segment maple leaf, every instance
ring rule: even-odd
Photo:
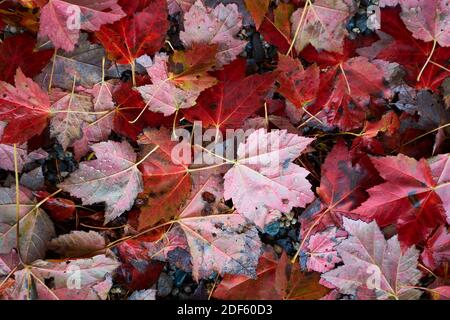
[[[366,109],[370,102],[370,98],[375,95],[381,97],[383,96],[385,88],[383,82],[384,72],[380,68],[363,57],[355,57],[335,66],[321,76],[319,89],[319,93],[312,111],[313,115],[318,112],[315,110],[323,110],[327,122],[332,125],[336,125],[343,130],[350,130],[361,126],[361,122],[366,118]]]
[[[80,30],[91,31],[98,31],[102,25],[120,20],[125,15],[121,8],[117,3],[117,0],[101,0],[94,2],[86,0],[69,0],[65,1],[59,0],[50,0],[41,10],[39,36],[42,37],[48,36],[56,48],[61,48],[67,51],[72,51],[79,40]]]
[[[214,75],[220,82],[216,85],[203,91],[197,99],[196,105],[189,109],[184,109],[183,113],[190,122],[202,121],[202,125],[206,128],[212,126],[219,129],[232,128],[240,128],[245,120],[263,106],[264,99],[272,86],[275,79],[275,74],[258,74],[245,77],[245,63],[241,60],[237,60]],[[241,89],[246,87],[246,91]]]
[[[9,294],[17,300],[106,300],[108,292],[112,286],[112,281],[109,275],[120,265],[114,260],[103,255],[97,255],[92,258],[86,259],[69,260],[61,262],[55,262],[40,260],[34,262],[26,268],[15,272],[14,274],[16,281],[15,286],[11,289]],[[80,288],[75,291],[71,285],[73,282],[70,278],[73,274],[73,270],[77,270]],[[49,284],[48,279],[54,280]]]
[[[158,144],[159,148],[141,164],[140,169],[143,175],[144,189],[149,194],[146,199],[146,204],[141,208],[141,212],[139,218],[139,230],[151,226],[160,221],[168,220],[176,215],[177,211],[189,197],[191,190],[191,179],[188,173],[188,168],[182,163],[175,163],[172,159],[172,151],[180,142],[171,140],[171,132],[164,128],[158,130],[154,129],[145,129],[143,134],[139,139],[139,143],[145,146],[144,153],[147,149],[151,149]],[[190,145],[184,145],[190,149]]]
[[[300,61],[289,57],[289,56],[280,55],[279,58],[278,70],[281,71],[277,79],[280,84],[279,92],[299,109],[313,102],[317,95],[319,87],[319,75],[320,71],[317,65],[313,65],[304,70]]]
[[[87,255],[91,255],[95,253],[100,253],[105,250],[105,242],[104,238],[100,234],[92,230],[88,232],[82,231],[73,231],[69,234],[63,234],[56,238],[52,239],[49,243],[48,249],[49,249],[57,253],[66,258],[70,257],[71,258],[82,257]]]
[[[53,138],[54,136],[65,150],[75,142],[83,137],[83,128],[96,118],[88,112],[91,112],[93,107],[90,96],[79,94],[72,92],[66,92],[56,89],[51,91],[50,99],[52,104],[51,107],[51,111],[53,115],[50,121],[50,133]]]
[[[320,187],[316,189],[319,198],[310,205],[300,217],[302,237],[304,241],[316,231],[321,231],[331,226],[342,226],[342,216],[348,216],[353,217],[351,213],[353,209],[359,206],[368,197],[365,191],[371,184],[372,174],[360,163],[353,164],[351,156],[343,141],[339,140],[325,159],[321,169],[321,174]]]
[[[109,289],[122,286],[128,293],[118,296],[115,289],[110,297],[134,300],[152,300],[166,297],[173,282],[167,268],[175,270],[175,287],[186,277],[199,283],[191,298],[301,300],[310,299],[419,299],[449,299],[447,275],[449,255],[450,194],[449,113],[448,59],[450,51],[449,9],[446,0],[420,1],[379,0],[379,8],[348,0],[257,1],[241,0],[100,0],[19,0],[0,2],[0,30],[11,31],[0,44],[0,170],[0,269],[0,299],[109,299]],[[179,139],[167,128],[181,126]],[[274,239],[285,251],[263,243]],[[207,282],[218,276],[211,291]],[[356,38],[354,25],[362,31]],[[194,133],[194,142],[185,135]],[[204,132],[202,143],[196,136]]]
[[[320,278],[317,274],[305,274],[300,272],[298,266],[291,265],[285,251],[279,259],[272,249],[266,248],[264,253],[260,257],[257,270],[257,278],[255,279],[240,275],[225,275],[212,296],[218,299],[227,300],[313,300],[321,298],[329,291],[318,283]]]
[[[433,228],[445,222],[445,213],[440,196],[437,192],[441,187],[444,193],[448,192],[446,171],[438,181],[434,179],[429,165],[425,159],[418,161],[401,154],[378,158],[371,158],[372,163],[386,182],[369,189],[369,199],[352,212],[364,217],[375,220],[382,227],[392,224],[396,224],[402,245],[409,246],[427,238],[431,232]]]
[[[152,84],[138,87],[137,89],[140,93],[151,111],[163,113],[166,117],[176,112],[181,109],[189,108],[193,106],[198,95],[198,91],[186,91],[175,86],[175,84],[171,83],[167,67],[167,63],[169,58],[166,54],[163,53],[155,55],[154,64],[149,68],[147,70],[152,80]]]
[[[399,15],[399,11],[395,8],[388,8],[381,11],[381,32],[385,33],[388,37],[376,54],[377,58],[400,63],[404,67],[407,72],[406,80],[412,85],[422,88],[429,88],[433,90],[437,89],[442,82],[448,75],[446,71],[434,64],[429,63],[423,71],[419,82],[417,82],[417,78],[422,69],[433,50],[433,44],[416,39],[406,27]],[[445,65],[450,49],[436,46],[432,56],[433,62],[441,65]],[[379,33],[379,37],[386,37]]]
[[[79,169],[72,173],[64,182],[59,185],[61,189],[82,200],[83,204],[92,204],[102,202],[106,202],[105,219],[105,223],[111,221],[132,207],[137,194],[143,190],[143,183],[141,173],[137,168],[136,155],[127,141],[120,142],[108,141],[95,144],[90,148],[95,152],[97,159],[80,163]]]
[[[315,198],[311,190],[311,185],[305,178],[309,174],[307,170],[292,163],[314,139],[301,137],[294,134],[290,134],[285,131],[275,131],[267,133],[265,129],[259,129],[248,136],[247,141],[238,145],[237,159],[234,165],[224,176],[225,182],[225,199],[231,199],[238,212],[261,228],[274,220],[275,216],[268,214],[275,210],[288,213],[293,207],[303,207]]]
[[[323,273],[329,271],[334,268],[335,264],[339,263],[341,260],[337,253],[335,248],[342,240],[342,238],[338,237],[336,233],[337,229],[335,228],[331,228],[322,232],[312,235],[309,239],[308,245],[306,247],[306,252],[302,254],[307,255],[307,262],[306,266],[309,271],[315,271]]]
[[[33,201],[32,196],[28,190],[21,188],[19,192],[19,219],[16,218],[16,194],[14,188],[0,188],[0,209],[2,214],[0,216],[0,254],[9,254],[13,248],[17,250],[17,240],[20,248],[19,252],[22,260],[26,263],[30,263],[38,259],[44,258],[47,247],[47,242],[54,237],[55,233],[54,227],[52,222],[44,211]],[[17,236],[17,223],[19,223],[19,233]]]
[[[1,142],[4,143],[13,143],[22,144],[32,137],[41,133],[47,127],[47,119],[50,113],[50,101],[47,95],[32,79],[26,78],[21,70],[17,69],[15,80],[15,87],[5,82],[0,82],[0,113],[0,121],[5,121],[7,124],[4,129]]]
[[[221,3],[213,9],[206,8],[202,0],[197,0],[194,4],[184,16],[184,31],[180,31],[180,38],[186,48],[191,48],[195,43],[210,44],[216,44],[218,47],[218,52],[216,56],[218,68],[229,63],[235,59],[243,50],[246,44],[245,41],[235,38],[242,27],[242,16],[239,14],[237,5],[233,3],[225,5]]]
[[[129,7],[125,9],[129,15],[114,23],[114,24],[102,26],[99,31],[95,34],[98,40],[100,41],[107,52],[109,57],[121,64],[130,64],[134,65],[135,59],[145,54],[153,54],[159,50],[163,44],[165,39],[165,35],[169,26],[166,0],[154,0],[149,2],[145,2],[146,6],[133,7],[131,2],[125,2]]]
[[[296,50],[300,52],[310,43],[317,49],[323,49],[328,51],[341,53],[343,49],[343,40],[347,33],[345,25],[356,9],[353,1],[349,0],[317,0],[313,3],[307,1],[305,7],[297,9],[291,16],[292,28],[292,37],[293,35]]]
[[[17,69],[20,68],[27,77],[33,77],[39,73],[43,69],[50,59],[53,54],[52,50],[47,50],[35,51],[36,40],[31,36],[27,34],[19,34],[6,38],[0,45],[0,80],[12,83]]]
[[[417,268],[419,252],[413,246],[402,252],[396,235],[386,241],[384,236],[375,222],[367,223],[344,218],[344,228],[349,234],[349,238],[343,241],[337,246],[337,250],[343,261],[344,265],[323,274],[322,279],[338,288],[341,293],[354,295],[360,299],[387,299],[391,298],[402,299],[419,299],[421,291],[410,287],[416,285],[421,276],[421,272]]]

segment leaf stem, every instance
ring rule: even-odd
[[[345,71],[344,71],[342,63],[340,63],[339,66],[340,69],[345,81],[347,87],[348,93],[348,95],[351,95],[351,91],[347,76],[346,75]]]
[[[20,250],[20,218],[20,201],[19,174],[18,169],[17,148],[17,144],[13,144],[14,151],[13,155],[14,159],[14,165],[15,183],[15,187],[16,209],[16,247],[18,254],[20,260],[22,260]]]
[[[132,77],[132,81],[133,87],[136,87],[136,63],[134,59],[131,64]]]
[[[176,134],[176,122],[178,114],[180,109],[179,106],[177,106],[174,116],[172,128],[172,134],[173,138],[177,139],[178,138]]]
[[[264,102],[265,119],[265,124],[267,131],[269,128],[269,122],[268,113],[267,102]]]
[[[436,38],[435,40],[434,38],[432,49],[425,63],[419,73],[417,77],[417,82],[421,80],[420,79],[426,67],[430,62],[433,54],[436,48],[437,42]]]
[[[118,239],[108,244],[105,248],[105,249],[109,249],[116,246],[121,243],[128,240],[137,238],[147,233],[158,229],[165,226],[170,225],[171,225],[178,222],[179,221],[175,219],[158,225],[142,231],[134,235],[121,238],[122,239]]]
[[[88,228],[102,230],[111,230],[122,229],[126,227],[127,225],[118,226],[114,227],[101,227],[89,225],[82,223],[79,224],[82,226]]]
[[[52,114],[63,113],[83,114],[96,115],[104,115],[111,112],[109,111],[111,110],[99,111],[85,111],[67,110],[54,110],[56,111],[51,111]]]
[[[213,165],[205,167],[195,168],[191,168],[193,169],[188,168],[187,171],[189,173],[201,171],[207,170],[215,168],[228,164],[227,162],[223,162],[223,163]]]
[[[310,6],[311,4],[310,0],[307,0],[307,1],[303,9],[298,25],[297,25],[295,33],[289,48],[286,54],[286,55],[290,55],[291,52],[294,46],[300,31],[300,28],[303,23],[303,21],[309,8],[309,4]]]

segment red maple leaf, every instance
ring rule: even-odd
[[[50,114],[50,101],[48,96],[33,80],[26,77],[20,69],[17,69],[15,80],[15,87],[6,82],[0,82],[0,121],[5,121],[7,124],[4,130],[1,142],[6,143],[16,143],[20,144],[25,142],[32,137],[41,133],[47,127],[47,120]]]
[[[244,121],[263,106],[264,100],[272,85],[275,79],[275,74],[271,73],[251,75],[245,78],[245,61],[237,59],[229,65],[225,66],[223,70],[214,74],[220,82],[216,85],[203,91],[197,99],[197,105],[189,109],[183,110],[183,113],[189,121],[202,121],[203,127],[214,127],[223,130],[227,128],[237,128],[241,127]]]
[[[434,178],[430,166],[424,158],[419,161],[400,154],[399,155],[376,158],[371,158],[372,162],[385,182],[368,190],[370,198],[353,212],[363,217],[376,220],[381,227],[394,223],[397,227],[400,242],[406,246],[410,246],[426,239],[435,227],[445,222],[445,212],[441,198],[438,191],[448,193],[448,186],[445,182],[449,179],[447,175],[438,180]]]
[[[342,216],[355,217],[352,210],[358,207],[361,203],[367,199],[366,189],[371,186],[373,175],[368,168],[360,163],[353,163],[350,153],[343,140],[339,140],[325,160],[322,167],[320,186],[317,190],[319,198],[310,205],[305,211],[300,218],[301,226],[301,237],[304,243],[311,235],[318,231],[324,230],[331,226],[342,226]]]
[[[103,26],[96,34],[97,39],[102,43],[110,58],[122,64],[134,64],[135,59],[144,54],[152,54],[158,51],[164,43],[166,33],[169,26],[166,0],[154,0],[137,3],[130,1],[126,2],[122,1],[125,4],[123,9],[127,12],[127,16],[118,21],[113,24]]]
[[[426,62],[433,48],[433,43],[416,39],[406,27],[399,15],[399,9],[395,8],[386,8],[381,11],[381,31],[392,37],[384,48],[377,54],[377,58],[395,62],[401,64],[407,72],[407,79],[411,85],[421,88],[427,88],[432,90],[436,90],[445,78],[449,76],[449,72],[436,65],[435,63],[445,66],[450,55],[450,48],[437,45],[432,56],[433,63],[429,63],[424,70],[419,82],[417,82],[417,76]]]

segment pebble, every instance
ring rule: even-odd
[[[171,293],[173,286],[173,281],[171,276],[165,273],[161,273],[160,277],[159,277],[157,286],[158,290],[158,296],[162,297],[166,297],[167,296]]]
[[[189,294],[190,292],[191,294],[192,290],[190,286],[186,286],[185,288],[184,286],[184,292]]]

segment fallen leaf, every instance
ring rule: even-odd
[[[72,51],[77,43],[80,35],[80,30],[89,31],[98,31],[102,25],[114,22],[121,19],[125,15],[121,8],[117,3],[117,0],[99,0],[93,3],[86,0],[72,0],[68,1],[56,0],[51,0],[41,9],[39,36],[44,37],[48,36],[55,47],[64,49],[66,51]]]
[[[136,165],[136,155],[127,141],[120,142],[109,141],[95,144],[90,148],[95,152],[97,159],[80,163],[79,169],[74,172],[58,186],[73,196],[80,198],[84,204],[92,204],[102,202],[106,202],[105,221],[106,224],[131,208],[138,193],[143,190],[142,176]]]
[[[218,47],[218,52],[216,56],[218,67],[228,64],[236,58],[243,50],[245,46],[245,41],[236,38],[237,33],[242,29],[242,16],[239,14],[237,5],[233,3],[225,5],[221,3],[217,5],[214,9],[206,8],[202,0],[197,0],[194,4],[184,16],[184,31],[180,31],[180,38],[187,49],[190,48],[196,43],[201,44],[216,44]]]
[[[121,64],[134,64],[136,59],[144,54],[154,54],[162,47],[169,24],[167,18],[167,5],[166,0],[154,0],[149,2],[145,2],[146,7],[132,7],[132,3],[125,1],[128,7],[124,10],[129,14],[113,24],[102,26],[96,34],[97,39],[101,42],[107,52],[109,57]]]
[[[262,229],[276,217],[269,215],[273,209],[282,212],[288,212],[294,207],[304,207],[314,199],[310,183],[305,179],[309,172],[305,169],[292,163],[314,139],[301,137],[293,134],[289,134],[285,131],[275,131],[267,133],[264,129],[259,129],[248,136],[247,141],[238,146],[236,163],[225,175],[224,194],[226,199],[231,199],[238,212]]]
[[[421,292],[413,287],[417,284],[421,274],[417,267],[419,253],[417,249],[411,247],[402,252],[400,248],[400,244],[396,236],[386,240],[375,222],[367,223],[344,218],[344,227],[350,237],[337,246],[337,250],[343,261],[344,265],[323,274],[321,278],[339,289],[341,293],[354,295],[360,299],[404,299],[413,300],[420,298]]]
[[[152,80],[152,84],[138,87],[138,90],[151,111],[163,113],[166,117],[182,109],[190,108],[195,105],[195,101],[198,96],[198,91],[186,91],[175,86],[175,84],[171,83],[167,67],[168,57],[166,54],[162,53],[156,55],[153,65],[149,68],[147,70]]]
[[[381,176],[386,182],[367,190],[371,197],[353,212],[363,217],[376,220],[381,227],[394,223],[397,227],[400,241],[404,246],[408,247],[425,239],[430,235],[432,229],[445,221],[445,211],[440,197],[437,191],[442,187],[442,192],[448,192],[446,186],[446,172],[441,172],[445,174],[437,182],[433,177],[430,167],[425,159],[419,161],[401,154],[379,158],[372,158],[371,160]]]
[[[15,80],[15,87],[5,82],[0,82],[0,90],[2,93],[0,96],[0,121],[5,121],[7,124],[4,129],[1,142],[4,143],[11,143],[22,144],[32,137],[41,133],[47,127],[47,120],[50,114],[50,103],[49,98],[45,92],[31,79],[26,77],[20,69],[17,69]]]

